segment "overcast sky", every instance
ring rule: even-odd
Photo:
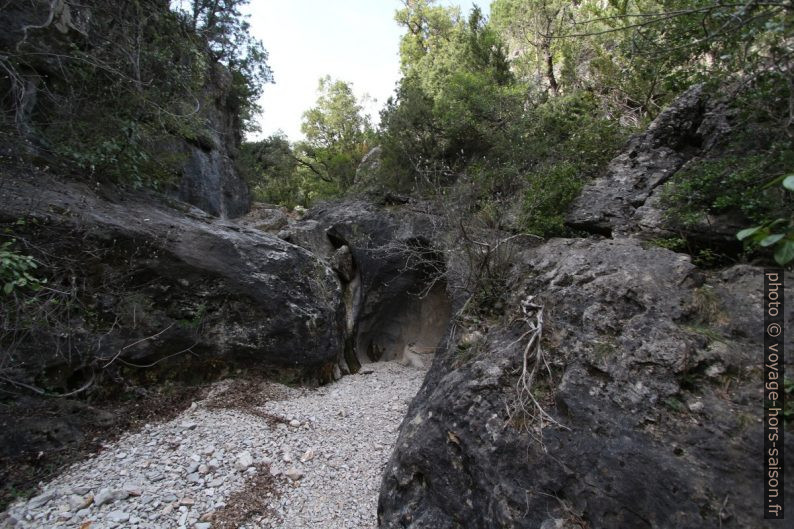
[[[276,84],[266,86],[261,103],[264,110],[261,119],[262,133],[256,136],[267,136],[279,130],[283,130],[292,141],[301,139],[300,124],[302,113],[316,102],[318,80],[325,75],[352,83],[358,97],[367,92],[374,100],[368,108],[376,124],[378,112],[391,94],[399,77],[399,42],[401,29],[394,20],[394,12],[403,5],[399,0],[251,0],[248,10],[253,34],[262,40],[270,56],[269,63],[274,72]],[[486,12],[489,1],[449,0],[439,3],[460,6],[467,14],[475,2]]]

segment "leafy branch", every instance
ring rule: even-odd
[[[794,215],[788,219],[782,218],[771,220],[763,224],[739,231],[736,236],[738,240],[755,243],[764,248],[775,248],[774,259],[781,266],[785,266],[794,260]],[[779,182],[787,192],[794,192],[794,175],[790,175],[772,181],[773,184]]]

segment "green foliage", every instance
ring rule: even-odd
[[[336,197],[349,190],[354,183],[356,171],[362,159],[372,146],[375,134],[361,103],[357,100],[349,83],[334,80],[326,76],[320,80],[317,104],[304,113],[302,128],[306,139],[293,145],[282,135],[275,135],[262,141],[243,145],[240,161],[255,200],[275,203],[289,207],[298,205],[307,206],[317,199]]]
[[[776,189],[764,188],[771,176],[776,177],[785,167],[794,161],[794,150],[779,144],[765,152],[757,154],[730,155],[714,160],[704,160],[689,165],[677,173],[665,188],[664,201],[670,208],[668,215],[671,219],[676,220],[684,227],[690,227],[706,221],[707,214],[739,214],[753,222],[760,222],[776,211],[783,209],[785,197]]]
[[[328,184],[321,193],[326,196],[336,195],[352,186],[358,164],[371,147],[374,132],[361,104],[355,97],[351,84],[326,77],[320,79],[318,90],[319,95],[315,106],[304,112],[301,128],[306,140],[298,144],[296,148],[302,168],[311,172],[321,181]]]
[[[523,211],[525,228],[531,233],[544,236],[561,235],[565,233],[564,214],[571,202],[575,199],[584,183],[599,172],[616,153],[625,138],[625,131],[615,122],[599,114],[598,103],[589,93],[577,92],[551,99],[528,112],[522,137],[525,147],[522,151],[523,166],[530,168],[525,174],[526,183]]]
[[[729,148],[736,152],[717,159],[701,160],[682,169],[664,187],[663,202],[667,207],[667,217],[685,230],[707,223],[711,215],[727,215],[745,223],[753,223],[753,227],[741,231],[738,235],[739,240],[745,241],[749,250],[756,251],[771,248],[775,249],[775,260],[782,265],[790,262],[794,255],[794,229],[790,215],[790,198],[785,187],[780,186],[788,169],[794,165],[794,149],[781,131],[765,121],[760,123],[748,123],[748,135],[740,138]],[[758,141],[762,146],[754,145]]]
[[[687,249],[687,241],[683,237],[677,236],[672,236],[670,237],[663,237],[650,240],[649,243],[655,246],[677,252],[685,252]]]
[[[28,289],[35,290],[40,289],[47,280],[37,278],[31,274],[38,266],[35,260],[32,256],[22,254],[13,249],[14,239],[7,241],[0,244],[0,284],[2,284],[2,293],[7,296],[16,290]]]
[[[785,257],[794,250],[789,244],[791,228],[791,192],[779,185],[794,165],[794,147],[791,142],[791,120],[789,116],[789,91],[786,79],[774,70],[752,77],[748,86],[740,90],[732,102],[738,133],[734,133],[730,141],[716,149],[719,157],[698,160],[685,166],[672,177],[663,190],[662,202],[667,208],[667,218],[686,232],[694,227],[707,225],[713,216],[726,216],[735,222],[755,227],[739,233],[748,252],[767,254],[766,248],[775,248],[777,262],[789,262]]]
[[[615,154],[616,148],[625,136],[623,128],[604,111],[595,95],[582,89],[547,100],[528,101],[528,86],[513,76],[502,37],[506,34],[502,26],[486,22],[475,8],[468,20],[463,20],[456,9],[440,7],[426,1],[412,3],[398,13],[397,20],[407,27],[401,50],[403,77],[394,100],[390,100],[381,117],[384,174],[389,180],[385,185],[402,190],[424,191],[463,182],[459,175],[467,173],[475,201],[482,205],[521,193],[525,198],[523,207],[524,227],[532,233],[551,235],[564,233],[563,212],[587,179],[592,176]]]
[[[248,16],[243,14],[241,8],[249,4],[249,0],[191,0],[185,8],[182,1],[173,2],[173,8],[206,46],[213,61],[226,67],[232,74],[231,92],[229,97],[231,106],[237,111],[243,130],[252,131],[257,130],[253,119],[260,110],[257,103],[264,85],[273,81],[273,74],[267,63],[268,55],[261,41],[251,36]]]
[[[749,0],[728,3],[711,0],[585,0],[574,2],[555,0],[495,0],[491,5],[492,21],[514,54],[513,66],[521,79],[527,81],[535,97],[578,89],[585,89],[598,93],[604,103],[627,118],[639,121],[652,116],[680,91],[696,82],[709,80],[719,83],[741,72],[750,77],[772,71],[783,72],[772,65],[784,65],[791,57],[791,49],[785,45],[786,28],[791,22],[791,10],[782,2],[756,2]]]
[[[164,3],[157,0],[136,0],[128,2],[104,2],[90,0],[82,4],[70,4],[71,19],[57,22],[72,25],[76,30],[62,37],[51,24],[30,32],[8,55],[0,56],[0,66],[9,76],[11,97],[1,100],[12,107],[0,116],[2,120],[14,118],[17,131],[25,141],[31,141],[48,155],[48,165],[60,165],[82,176],[156,187],[170,182],[183,162],[178,145],[182,139],[200,141],[208,136],[207,111],[217,94],[229,94],[223,105],[240,118],[242,126],[249,124],[263,83],[272,79],[264,49],[248,32],[248,26],[239,9],[245,2],[237,0],[191,2],[191,14],[180,8],[180,2]],[[28,100],[21,72],[32,72],[38,83],[35,102]]]
[[[299,204],[305,204],[306,199],[302,184],[297,172],[298,162],[287,138],[279,133],[261,141],[242,144],[239,164],[248,183],[254,201],[283,205],[291,208]]]
[[[433,188],[469,184],[474,204],[482,205],[523,194],[523,228],[532,233],[548,236],[565,234],[564,212],[584,183],[602,170],[628,133],[646,124],[664,105],[692,83],[704,81],[723,87],[736,84],[736,72],[742,72],[745,89],[737,89],[734,96],[746,136],[730,148],[735,154],[724,159],[693,164],[675,177],[667,189],[667,204],[671,215],[685,228],[703,221],[708,215],[731,212],[760,223],[776,218],[784,205],[780,193],[757,191],[760,186],[790,166],[794,158],[786,131],[793,121],[787,104],[791,97],[790,46],[785,45],[785,26],[791,23],[791,10],[782,3],[745,1],[736,3],[687,0],[585,0],[576,3],[557,0],[494,0],[489,22],[476,10],[465,20],[457,8],[443,7],[431,0],[409,1],[395,18],[406,30],[401,42],[402,78],[395,97],[381,114],[384,184],[399,190],[425,192]],[[712,266],[723,258],[711,248],[698,250],[698,261]]]
[[[573,14],[577,8],[569,2],[561,0],[496,0],[491,7],[493,24],[501,33],[512,49],[518,52],[517,59],[514,64],[520,76],[525,79],[543,79],[546,87],[555,95],[560,89],[558,62],[567,43],[560,36],[572,31]]]
[[[489,155],[494,147],[505,141],[512,122],[522,111],[523,98],[521,88],[514,85],[505,50],[498,35],[485,21],[479,9],[474,9],[468,19],[463,20],[458,9],[440,7],[429,1],[411,3],[397,14],[397,21],[407,28],[401,46],[403,76],[394,99],[390,99],[381,115],[384,175],[388,175],[387,185],[402,190],[449,183],[449,175],[469,163]]]
[[[564,162],[540,168],[531,172],[527,176],[528,184],[523,205],[525,220],[525,225],[529,233],[548,236],[562,234],[564,230],[563,216],[567,206],[578,194],[583,184],[577,166],[568,162]]]
[[[742,230],[737,233],[737,239],[749,243],[754,243],[763,248],[774,248],[774,260],[781,266],[785,266],[794,260],[794,214],[787,219],[779,218],[771,221],[767,221],[760,225]],[[783,188],[789,192],[794,192],[794,175],[789,175],[779,179]]]
[[[671,411],[675,412],[680,413],[684,412],[686,408],[683,402],[676,396],[671,396],[664,399],[663,402]]]

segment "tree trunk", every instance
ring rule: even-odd
[[[559,90],[558,84],[554,72],[554,67],[553,56],[551,52],[551,46],[549,41],[545,41],[543,45],[543,49],[546,65],[546,75],[549,85],[549,87],[553,95],[557,95]]]

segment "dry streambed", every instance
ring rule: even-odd
[[[44,485],[41,494],[24,503],[13,504],[4,515],[3,527],[104,529],[109,528],[192,528],[199,529],[288,527],[293,528],[376,528],[376,505],[382,470],[388,459],[407,405],[419,389],[425,371],[392,363],[379,363],[331,385],[314,390],[288,388],[277,384],[220,382],[209,395],[169,422],[148,425],[110,445],[100,454],[74,465],[56,479]]]

